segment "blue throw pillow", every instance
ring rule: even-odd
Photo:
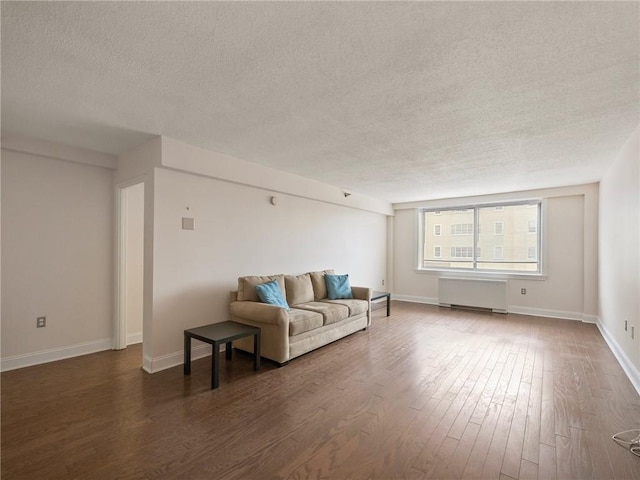
[[[289,307],[277,280],[273,280],[273,281],[255,286],[256,293],[261,301],[261,302],[278,306],[285,308],[289,311]]]
[[[325,274],[325,279],[327,290],[328,298],[332,300],[339,299],[353,299],[348,274],[340,275]]]

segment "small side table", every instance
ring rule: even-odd
[[[191,339],[193,338],[212,345],[212,370],[211,389],[216,389],[219,384],[219,349],[221,344],[226,344],[226,360],[232,359],[232,341],[252,335],[254,336],[254,370],[258,371],[260,367],[260,328],[250,326],[230,321],[222,322],[184,330],[184,375],[189,375],[191,372]]]
[[[373,291],[371,297],[372,301],[387,297],[386,298],[386,302],[387,312],[386,317],[390,316],[390,296],[391,294],[389,292]]]

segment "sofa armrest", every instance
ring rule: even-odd
[[[351,288],[353,297],[354,299],[365,300],[368,302],[367,317],[367,329],[371,324],[371,298],[372,290],[367,287],[362,287],[352,286]]]
[[[230,312],[233,317],[240,317],[260,323],[283,326],[288,325],[288,311],[284,308],[278,306],[262,303],[250,301],[235,301],[230,304]]]
[[[371,297],[371,293],[372,291],[370,288],[366,287],[362,287],[352,286],[351,289],[354,300],[355,299],[365,300],[370,301]]]

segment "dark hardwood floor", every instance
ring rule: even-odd
[[[180,366],[150,376],[142,371],[140,345],[18,370],[2,373],[1,465],[2,479],[166,479],[359,478],[620,479],[640,478],[640,459],[610,440],[613,433],[640,426],[640,399],[593,324],[514,315],[495,315],[394,301],[390,318],[383,309],[375,311],[372,327],[294,360],[282,369],[264,361],[260,372],[252,372],[252,358],[236,354],[230,363],[221,358],[220,389],[210,390],[210,359],[194,361],[191,377],[184,377]]]

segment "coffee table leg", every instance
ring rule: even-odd
[[[254,371],[258,371],[260,367],[260,357],[261,359],[260,350],[260,331],[258,331],[254,336]]]
[[[227,360],[231,360],[232,358],[232,342],[227,342],[226,345],[225,349],[226,357]]]
[[[387,317],[390,316],[390,296],[391,295],[387,296]]]
[[[215,341],[212,345],[212,378],[211,389],[215,389],[218,388],[219,382],[219,348],[220,344]]]
[[[190,375],[191,367],[191,336],[186,333],[184,335],[184,375]]]

